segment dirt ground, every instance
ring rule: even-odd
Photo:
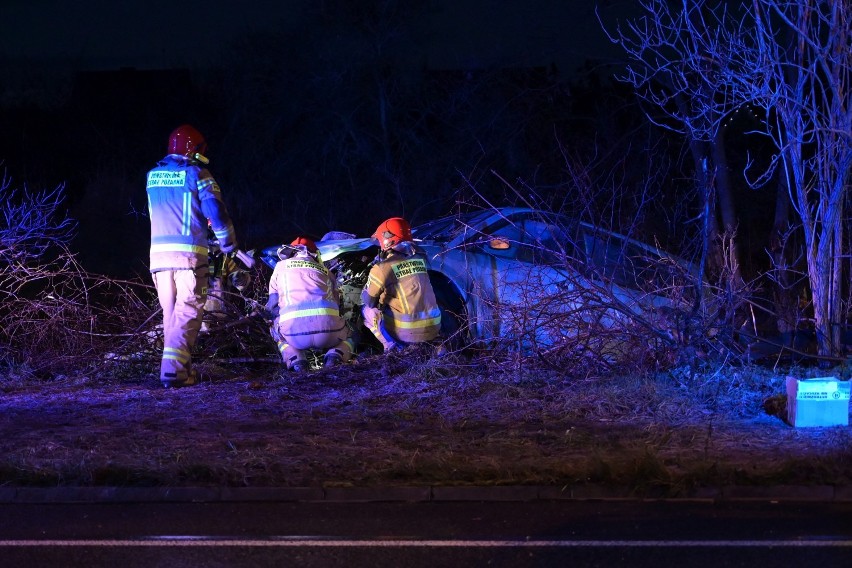
[[[158,383],[155,364],[106,365],[87,373],[38,379],[10,376],[0,379],[0,483],[5,485],[218,486],[320,486],[549,484],[554,485],[609,484],[675,495],[703,486],[738,484],[849,484],[852,473],[852,434],[849,427],[793,428],[783,421],[783,373],[739,369],[726,374],[691,375],[675,371],[650,378],[581,380],[566,373],[477,359],[390,356],[369,356],[347,366],[295,376],[274,365],[198,364],[205,378],[198,386],[166,390]]]

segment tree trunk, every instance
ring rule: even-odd
[[[724,127],[720,126],[712,143],[712,154],[715,167],[715,187],[724,234],[725,238],[729,238],[732,258],[727,261],[728,267],[731,271],[730,276],[732,280],[731,284],[736,289],[740,288],[743,281],[740,266],[741,254],[736,235],[738,223],[736,216],[727,164],[724,139]]]
[[[775,314],[778,331],[783,335],[792,334],[798,328],[800,321],[798,294],[794,286],[794,276],[793,269],[790,265],[795,259],[795,251],[790,251],[790,246],[797,246],[788,242],[790,238],[789,229],[790,204],[789,189],[786,176],[782,172],[778,177],[775,211],[773,225],[769,239],[769,247],[774,275],[772,281]]]

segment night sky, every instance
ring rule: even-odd
[[[233,39],[252,33],[297,30],[302,23],[305,7],[322,3],[317,0],[291,0],[243,2],[212,0],[200,4],[153,0],[142,2],[116,2],[109,0],[79,0],[75,2],[44,0],[4,0],[0,9],[0,56],[15,60],[26,60],[35,65],[59,64],[81,69],[195,67],[216,62],[219,51]],[[556,64],[569,70],[590,57],[606,58],[621,56],[620,51],[606,42],[594,12],[596,4],[604,18],[610,20],[630,9],[635,3],[628,0],[605,0],[598,2],[587,0],[429,0],[416,37],[411,37],[410,56],[415,63],[441,67],[481,67],[499,64],[513,66]]]
[[[490,134],[488,119],[459,128],[471,130],[469,154],[453,163],[458,154],[448,149],[446,157],[438,157],[419,136],[416,123],[404,124],[397,147],[422,144],[403,166],[419,165],[428,172],[406,170],[407,182],[418,181],[427,188],[408,195],[387,182],[375,149],[364,154],[342,174],[330,175],[326,167],[342,159],[340,155],[320,156],[324,142],[315,139],[340,115],[360,111],[359,145],[375,136],[375,101],[368,89],[353,102],[329,96],[328,85],[346,92],[359,85],[332,85],[328,60],[320,72],[310,67],[311,58],[348,57],[346,30],[315,28],[317,9],[348,5],[344,0],[313,0],[183,3],[155,0],[145,2],[5,0],[0,8],[0,107],[0,163],[19,184],[48,188],[65,183],[74,218],[80,220],[80,251],[95,270],[112,271],[121,260],[103,242],[103,233],[116,234],[113,243],[123,243],[135,270],[144,270],[147,229],[143,184],[145,172],[163,155],[168,134],[178,123],[191,122],[207,136],[211,149],[211,170],[222,186],[245,247],[263,247],[296,233],[318,236],[329,230],[366,231],[387,216],[404,215],[416,224],[450,212],[459,172],[492,167],[480,158],[482,142],[492,145],[490,158],[501,170],[510,160],[497,154],[520,142]],[[595,3],[587,0],[408,0],[369,3],[402,8],[403,33],[391,39],[394,70],[423,69],[451,73],[497,69],[548,69],[567,79],[588,62],[605,69],[624,55],[608,42],[595,14]],[[217,100],[191,92],[198,73],[221,68],[225,61],[240,66],[241,78],[218,77]],[[626,16],[636,4],[629,0],[603,0],[597,3],[605,22]],[[523,148],[529,155],[510,177],[536,173],[537,150]],[[289,38],[280,55],[269,52],[270,37]],[[307,111],[311,88],[322,89],[316,102],[322,109]],[[499,122],[501,102],[473,102],[472,111],[494,103]],[[67,83],[53,92],[49,80],[65,75]],[[266,153],[261,164],[252,164],[254,146]],[[282,99],[262,108],[256,105],[264,96]],[[266,46],[255,59],[250,55],[252,42]],[[542,137],[552,141],[553,128],[543,122]],[[340,66],[345,71],[365,62],[353,59]],[[312,141],[316,150],[306,156],[297,153]],[[364,205],[364,193],[374,194],[376,206]],[[290,67],[289,54],[297,53],[299,67]],[[443,121],[450,126],[471,112]],[[524,109],[517,109],[514,120],[522,122]],[[489,89],[480,89],[475,95],[489,97]],[[336,104],[354,105],[337,113]],[[173,79],[178,87],[169,92],[167,85]],[[341,140],[348,134],[331,132]]]

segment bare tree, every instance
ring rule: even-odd
[[[802,223],[809,282],[820,355],[839,355],[841,307],[844,267],[843,208],[852,162],[852,2],[848,0],[753,0],[734,5],[738,11],[735,19],[724,2],[682,0],[679,5],[663,0],[645,0],[642,5],[646,14],[610,36],[639,64],[629,69],[625,79],[642,88],[643,97],[668,113],[681,129],[697,140],[711,140],[718,135],[722,119],[733,109],[752,104],[764,108],[766,120],[762,132],[771,140],[776,152],[767,168],[750,177],[755,188],[769,181],[779,167],[790,193],[791,205]]]
[[[47,250],[56,245],[67,245],[71,240],[75,226],[73,221],[61,213],[61,207],[64,197],[64,186],[60,186],[51,191],[45,191],[34,193],[27,190],[17,190],[13,188],[11,179],[4,174],[0,181],[0,239],[0,276],[12,270],[14,266],[43,256]]]
[[[786,181],[794,211],[802,223],[810,288],[820,355],[839,355],[845,261],[847,287],[849,259],[844,247],[843,205],[848,193],[852,158],[852,0],[753,0],[749,15],[753,26],[750,38],[750,49],[734,62],[738,71],[733,77],[740,98],[747,98],[761,105],[769,117],[766,133],[778,152],[773,164],[779,166]],[[757,184],[765,179],[765,175],[756,179]]]
[[[743,103],[734,97],[729,86],[724,54],[736,47],[737,35],[732,32],[734,19],[724,6],[710,9],[707,2],[683,2],[679,7],[666,0],[646,0],[640,3],[644,15],[619,27],[609,36],[612,41],[621,45],[635,63],[627,67],[620,79],[633,85],[641,97],[664,115],[659,119],[649,112],[649,117],[656,125],[685,134],[694,163],[696,182],[702,196],[702,218],[706,253],[721,231],[731,236],[737,231],[724,145],[725,119]],[[714,265],[718,268],[724,264],[720,256],[716,253]],[[740,255],[733,241],[735,257]],[[738,270],[733,277],[741,280]],[[721,224],[717,220],[717,209]]]

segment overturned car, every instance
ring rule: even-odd
[[[460,347],[486,343],[526,352],[538,352],[568,349],[608,354],[623,350],[627,338],[670,340],[682,331],[682,322],[697,305],[697,270],[693,265],[650,245],[560,215],[529,208],[507,207],[470,212],[443,218],[412,228],[414,242],[426,254],[430,278],[442,312],[442,339]],[[332,234],[317,242],[322,259],[336,276],[341,293],[342,310],[362,349],[373,349],[372,336],[360,323],[360,294],[379,249],[374,240],[343,234]],[[261,259],[272,268],[278,260],[278,245],[261,250]]]

